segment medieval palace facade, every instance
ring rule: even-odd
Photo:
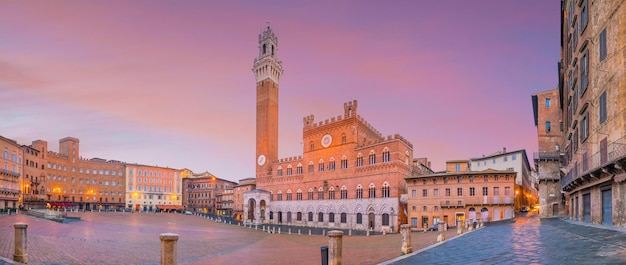
[[[277,223],[312,226],[397,231],[401,222],[406,219],[400,200],[400,195],[405,193],[405,178],[412,175],[413,145],[399,135],[384,136],[357,114],[358,101],[344,103],[342,115],[317,122],[312,114],[303,119],[303,156],[278,158],[278,83],[283,70],[282,64],[277,58],[277,38],[269,27],[259,36],[259,57],[255,59],[253,69],[257,84],[256,189],[244,194],[244,213],[246,222],[261,223]]]

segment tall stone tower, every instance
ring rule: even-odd
[[[269,26],[258,36],[259,48],[259,56],[254,61],[252,72],[255,74],[256,82],[257,108],[256,113],[256,156],[257,160],[256,173],[257,176],[264,176],[268,174],[271,167],[271,163],[278,159],[278,86],[280,77],[283,72],[282,63],[277,58],[277,47],[278,41],[276,36]]]

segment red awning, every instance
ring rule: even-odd
[[[180,210],[184,209],[184,207],[180,205],[156,205],[157,209],[168,210]]]
[[[52,207],[72,207],[74,206],[70,203],[56,202],[48,202],[48,204]]]

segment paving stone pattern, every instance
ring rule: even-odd
[[[539,219],[535,216],[529,217],[516,218],[514,223],[506,222],[491,225],[424,251],[390,264],[536,264],[626,264],[626,233],[624,229],[620,229],[598,225],[590,225],[556,219]]]
[[[69,223],[59,223],[24,215],[0,216],[0,256],[11,260],[14,252],[14,223],[23,222],[28,223],[27,252],[30,265],[75,264],[158,264],[160,260],[160,246],[159,233],[174,233],[179,235],[177,246],[178,264],[231,264],[235,265],[248,264],[321,264],[320,246],[328,246],[329,236],[314,235],[308,237],[308,228],[300,228],[302,235],[297,235],[297,227],[281,226],[282,234],[270,234],[261,230],[262,226],[257,229],[215,222],[199,216],[163,213],[91,213],[69,213],[70,216],[80,216],[83,220]],[[349,236],[343,236],[343,264],[375,264],[400,256],[401,236],[397,234],[366,236]],[[424,248],[436,243],[437,232],[413,232],[412,245],[415,250]],[[448,230],[445,237],[449,239],[456,236],[454,230]],[[293,234],[287,234],[290,227]],[[313,229],[313,234],[321,229]]]

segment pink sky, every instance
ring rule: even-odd
[[[302,155],[302,118],[313,113],[318,121],[343,114],[343,103],[355,99],[359,101],[358,113],[385,135],[400,134],[414,144],[414,157],[429,157],[435,170],[444,170],[445,160],[470,158],[492,153],[505,147],[509,150],[526,149],[531,155],[538,147],[530,94],[555,88],[557,84],[556,64],[559,59],[559,1],[406,1],[186,1],[0,1],[0,135],[27,145],[38,139],[47,140],[51,150],[58,151],[58,139],[70,136],[80,138],[82,157],[97,157],[136,163],[211,172],[219,177],[235,181],[255,175],[255,79],[251,71],[253,60],[258,54],[257,37],[268,21],[279,39],[278,56],[285,70],[280,83],[279,122],[279,152],[281,157]]]

